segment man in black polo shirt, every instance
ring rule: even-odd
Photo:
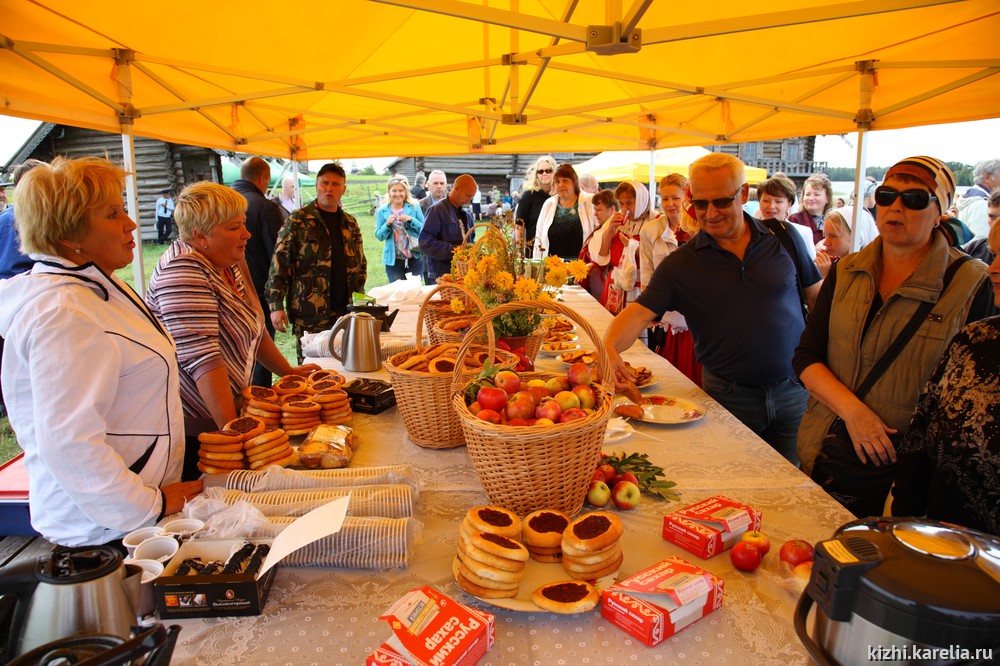
[[[463,174],[456,179],[451,193],[443,200],[431,206],[426,215],[423,227],[418,240],[420,249],[426,258],[428,284],[433,284],[436,279],[451,270],[451,261],[454,248],[462,243],[464,235],[473,223],[472,217],[463,207],[469,203],[478,190],[478,186],[471,175]]]
[[[645,291],[614,320],[604,339],[613,366],[621,373],[625,369],[619,353],[629,348],[649,323],[672,309],[684,314],[694,338],[696,356],[703,365],[704,390],[792,463],[797,464],[796,435],[809,395],[796,378],[790,361],[805,324],[796,280],[800,281],[808,303],[815,301],[821,278],[798,233],[786,234],[796,249],[794,257],[765,225],[742,212],[742,205],[749,198],[743,162],[730,155],[714,152],[694,162],[690,169],[690,189],[700,231],[691,241],[664,259],[654,272]]]

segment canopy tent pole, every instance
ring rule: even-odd
[[[652,213],[653,205],[655,201],[656,192],[655,185],[655,143],[650,146],[649,178],[649,196],[650,202],[648,212]]]
[[[131,119],[123,120],[121,125],[122,131],[123,167],[127,173],[126,180],[126,194],[129,213],[136,225],[133,234],[135,245],[132,264],[135,290],[141,298],[145,291],[143,258],[142,233],[138,204],[137,187],[137,175],[135,165],[134,140]]]
[[[874,61],[869,60],[856,62],[856,67],[861,74],[859,82],[859,107],[856,119],[858,131],[858,141],[854,187],[852,199],[852,219],[850,223],[850,244],[851,252],[859,251],[858,242],[857,225],[860,218],[859,209],[863,202],[864,190],[861,185],[866,183],[866,174],[868,135],[873,118],[872,101],[876,83]]]

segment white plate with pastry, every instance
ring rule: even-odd
[[[541,563],[530,558],[526,564],[516,597],[508,598],[491,599],[476,597],[485,603],[497,607],[515,611],[539,613],[546,613],[550,612],[538,607],[532,600],[532,594],[538,587],[550,583],[573,580],[560,563]],[[616,582],[620,571],[615,572],[591,582],[598,594]]]
[[[557,356],[580,349],[581,345],[574,342],[556,342],[552,343],[543,343],[540,347],[540,351],[544,354],[550,356]]]
[[[640,405],[643,413],[642,417],[630,417],[645,422],[659,424],[682,424],[700,420],[704,417],[705,411],[703,407],[685,399],[681,398],[662,396],[644,396],[644,404]],[[636,405],[632,401],[620,395],[614,402],[616,407],[621,404]]]

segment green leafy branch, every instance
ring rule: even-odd
[[[642,453],[633,453],[627,454],[623,452],[601,457],[601,465],[609,464],[619,473],[630,472],[635,475],[641,488],[652,494],[667,500],[675,501],[680,499],[680,493],[673,489],[677,483],[661,478],[665,475],[663,468],[652,464],[648,459],[648,454]]]

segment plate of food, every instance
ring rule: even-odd
[[[556,358],[563,363],[569,365],[580,362],[590,365],[596,363],[598,355],[596,350],[589,350],[577,349],[577,350],[561,353]]]
[[[544,342],[540,347],[540,352],[553,356],[560,355],[567,352],[571,352],[580,349],[581,345],[575,342]]]
[[[572,321],[562,315],[543,315],[542,326],[547,329],[550,333],[555,332],[566,333],[575,331],[575,326]]]
[[[515,611],[540,613],[548,612],[536,605],[532,598],[534,592],[540,587],[547,584],[573,580],[560,563],[543,563],[529,559],[525,567],[523,577],[520,582],[517,596],[509,598],[489,598],[475,597],[485,603],[497,607]],[[614,584],[618,580],[619,570],[591,582],[599,597],[603,590]]]
[[[650,423],[663,424],[681,424],[699,420],[704,417],[705,411],[703,407],[685,399],[675,397],[655,395],[651,396],[643,396],[643,404],[637,405],[623,395],[615,400],[615,411],[618,415]]]
[[[548,343],[553,342],[573,342],[578,340],[578,336],[572,332],[548,331],[542,342]]]

